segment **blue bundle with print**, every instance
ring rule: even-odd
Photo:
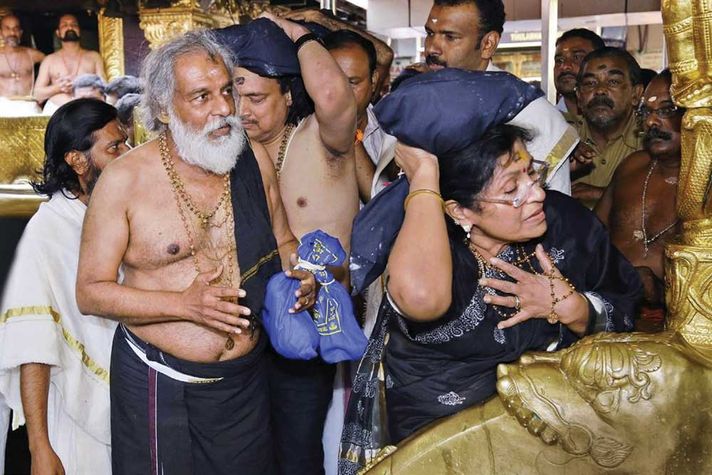
[[[289,315],[288,310],[295,302],[294,293],[300,285],[297,280],[287,278],[283,273],[273,276],[267,286],[263,323],[275,350],[285,357],[293,359],[310,359],[316,356],[317,346],[323,360],[330,363],[359,359],[365,351],[367,340],[357,323],[354,314],[352,302],[348,292],[333,276],[326,266],[340,266],[346,258],[346,253],[337,239],[320,230],[305,234],[298,249],[299,261],[297,268],[308,270],[313,273],[320,286],[316,302],[313,308],[314,320],[306,311]]]

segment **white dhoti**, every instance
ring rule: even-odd
[[[35,100],[31,98],[12,98],[0,97],[0,117],[22,117],[39,115],[42,111]]]
[[[0,475],[3,473],[5,464],[5,453],[10,417],[10,409],[1,393],[0,394]]]
[[[75,288],[82,223],[86,207],[79,201],[56,193],[49,202],[43,203],[28,224],[17,248],[14,262],[8,278],[0,313],[0,391],[13,411],[13,429],[24,423],[25,415],[20,393],[20,366],[29,363],[39,363],[51,366],[48,402],[48,434],[51,445],[63,464],[67,474],[111,474],[110,441],[109,366],[112,339],[116,323],[106,319],[81,314],[76,303]]]

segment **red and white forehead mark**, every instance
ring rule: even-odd
[[[647,101],[650,103],[654,102],[659,98],[656,96],[651,96]]]

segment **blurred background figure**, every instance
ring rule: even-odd
[[[135,108],[141,101],[141,94],[127,93],[116,102],[115,106],[118,112],[118,120],[128,136],[129,146],[135,146],[133,113]]]
[[[105,99],[105,85],[103,80],[98,75],[92,74],[84,74],[77,77],[72,83],[72,99],[83,98],[95,98],[104,101]]]
[[[108,83],[105,88],[106,101],[110,104],[115,105],[119,99],[128,94],[141,94],[142,90],[138,77],[127,75],[123,75],[115,78]]]

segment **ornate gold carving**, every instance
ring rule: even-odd
[[[98,20],[100,52],[103,59],[108,80],[124,75],[124,51],[123,20],[120,18],[112,18],[104,15],[104,8],[99,13]]]
[[[10,118],[0,118],[0,216],[10,217],[31,216],[43,199],[35,194],[27,182],[38,178],[37,171],[41,170],[44,162],[44,133],[49,118],[44,115],[34,117]]]
[[[708,0],[662,0],[662,12],[673,79],[673,94],[677,103],[687,108],[682,127],[682,162],[677,202],[684,229],[679,242],[666,247],[666,297],[669,312],[668,329],[660,334],[603,334],[585,338],[571,348],[555,353],[529,353],[513,364],[498,367],[498,398],[438,422],[417,433],[368,471],[373,474],[430,475],[434,473],[560,473],[593,474],[613,470],[617,473],[707,473],[712,471],[712,440],[707,435],[712,426],[712,415],[707,409],[712,388],[712,110],[712,3]],[[518,423],[536,438],[517,428]],[[513,417],[502,416],[504,407]]]
[[[188,31],[201,28],[211,28],[227,26],[236,22],[227,10],[215,5],[207,11],[201,9],[198,0],[174,0],[169,8],[145,8],[142,1],[139,7],[140,25],[151,48],[155,49],[165,42]]]

